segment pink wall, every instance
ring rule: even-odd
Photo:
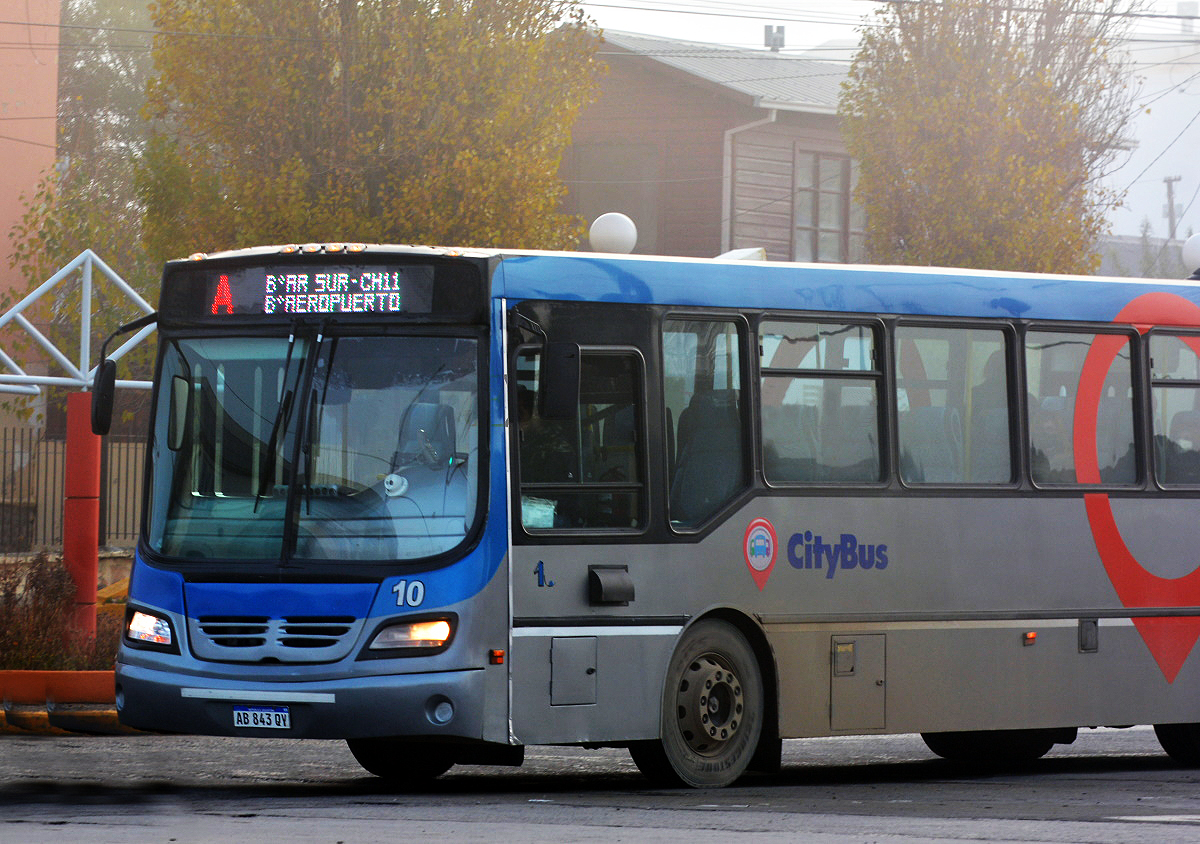
[[[0,291],[24,284],[8,266],[11,247],[9,232],[22,213],[21,195],[31,196],[42,176],[53,166],[55,159],[56,113],[58,76],[59,0],[0,0]]]

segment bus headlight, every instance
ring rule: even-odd
[[[133,647],[146,647],[174,652],[178,652],[171,625],[168,619],[160,615],[143,610],[128,608],[127,613],[125,631],[125,641]]]
[[[385,625],[374,635],[367,649],[377,655],[381,651],[403,652],[395,655],[413,655],[417,652],[426,652],[440,650],[446,647],[452,639],[454,631],[454,620],[450,618],[443,618],[401,621]]]

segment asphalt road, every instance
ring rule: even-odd
[[[1160,750],[1151,730],[1085,731],[1074,746],[1059,747],[1033,767],[1000,772],[969,771],[934,758],[916,736],[788,741],[781,774],[751,776],[727,790],[651,790],[623,751],[534,748],[520,769],[455,768],[424,793],[397,793],[361,770],[341,742],[146,736],[101,737],[0,734],[0,843],[81,842],[89,844],[155,842],[306,842],[423,841],[433,837],[446,842],[712,842],[721,841],[904,842],[933,841],[1126,842],[1200,841],[1200,771],[1177,768]]]

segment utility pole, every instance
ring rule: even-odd
[[[1167,193],[1167,198],[1166,215],[1169,222],[1168,233],[1168,240],[1172,241],[1176,239],[1176,208],[1174,200],[1174,191],[1173,186],[1175,182],[1181,181],[1182,176],[1170,176],[1164,177]]]

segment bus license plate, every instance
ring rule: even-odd
[[[261,707],[233,706],[234,727],[242,728],[290,729],[290,715],[288,707]]]

